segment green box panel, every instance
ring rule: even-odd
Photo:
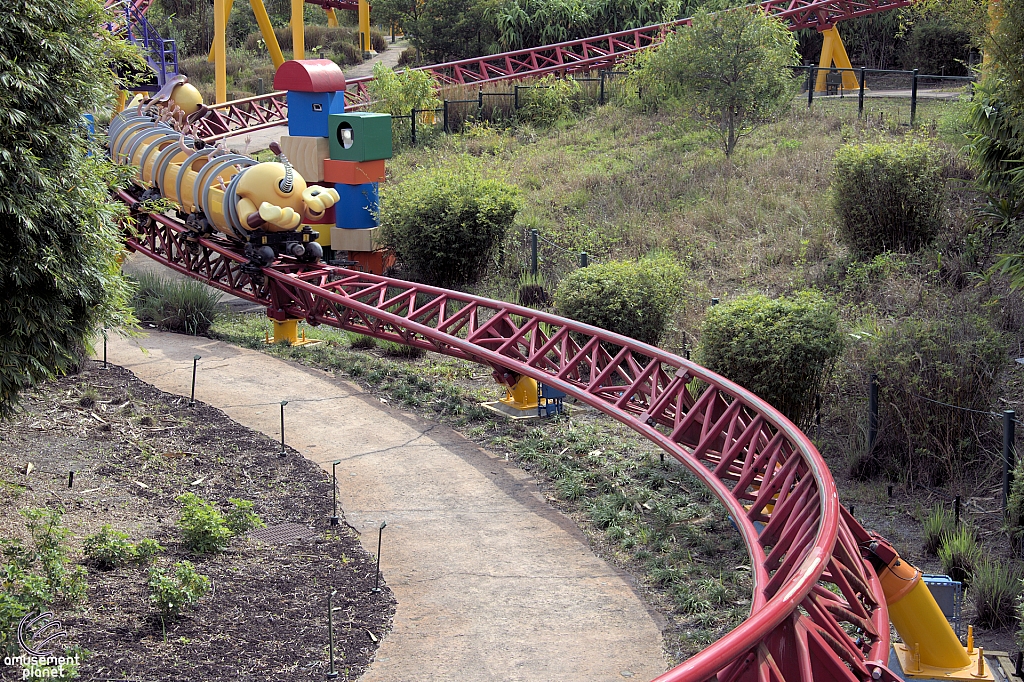
[[[392,123],[390,114],[364,112],[330,114],[329,121],[330,156],[332,160],[360,162],[393,158],[392,140]]]

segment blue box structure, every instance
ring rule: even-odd
[[[335,189],[339,192],[340,200],[335,204],[336,214],[336,227],[350,229],[360,229],[371,228],[379,226],[379,183],[365,183],[358,185],[335,184]]]
[[[329,137],[329,115],[334,114],[342,114],[344,110],[344,95],[340,92],[309,92],[287,91],[289,136],[316,137]]]
[[[922,578],[935,600],[940,609],[950,623],[958,637],[962,637],[962,610],[963,598],[961,582],[952,580],[949,576],[941,575],[924,574]]]

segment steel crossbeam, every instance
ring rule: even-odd
[[[320,264],[304,265],[288,261],[253,272],[227,242],[192,238],[180,222],[165,215],[141,213],[138,231],[127,235],[128,246],[173,269],[265,307],[274,320],[301,319],[473,361],[491,368],[498,379],[508,384],[525,375],[549,385],[627,425],[663,449],[700,479],[726,508],[748,548],[753,584],[751,614],[739,627],[703,651],[659,677],[657,681],[782,682],[897,680],[888,668],[889,624],[883,593],[875,572],[860,554],[868,535],[839,504],[835,484],[822,458],[807,437],[767,403],[745,389],[683,358],[610,332],[508,303]],[[138,211],[136,200],[123,190],[117,196]]]
[[[474,85],[535,77],[550,73],[569,73],[608,67],[643,49],[660,44],[669,31],[690,23],[690,18],[674,22],[628,30],[550,45],[421,67],[434,75],[441,86]],[[844,20],[909,6],[914,0],[765,0],[756,6],[785,22],[791,30],[808,29],[826,30]],[[197,127],[198,133],[209,141],[277,125],[286,121],[287,109],[282,91],[225,103],[211,108],[210,116],[199,121]],[[347,109],[354,110],[368,105],[367,85],[373,76],[350,79],[345,97]],[[267,117],[245,113],[259,108]],[[340,0],[320,0],[317,4],[344,1]]]

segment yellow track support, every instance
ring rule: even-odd
[[[301,346],[321,343],[319,340],[311,339],[307,339],[303,329],[300,336],[298,325],[299,320],[294,319],[290,319],[283,322],[273,320],[273,337],[267,334],[266,342],[276,344],[286,342],[293,346]]]
[[[531,410],[536,411],[538,406],[538,386],[535,380],[526,376],[521,376],[514,386],[506,389],[506,393],[504,397],[500,399],[500,402],[516,410]]]
[[[835,26],[822,32],[824,38],[815,88],[816,92],[825,92],[827,88],[826,81],[828,70],[834,66],[841,69],[852,69],[852,65],[840,35]],[[849,91],[857,90],[859,86],[855,73],[851,71],[842,71],[843,89]]]
[[[339,27],[339,22],[335,10],[332,8],[328,8],[326,11],[327,19],[327,23],[328,27]]]
[[[226,86],[226,40],[227,16],[230,11],[229,0],[214,0],[214,35],[212,52],[214,56],[215,72],[215,103],[219,104],[227,101]]]
[[[304,42],[304,16],[303,16],[305,0],[291,0],[291,24],[293,39],[293,60],[300,60],[305,59]]]
[[[370,38],[370,15],[369,17],[370,8],[368,0],[358,0],[358,13],[360,40],[360,45],[364,59],[373,53]]]

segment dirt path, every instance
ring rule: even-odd
[[[411,680],[522,681],[650,679],[666,669],[659,628],[631,587],[628,578],[593,555],[575,525],[548,505],[528,474],[481,449],[448,428],[386,406],[357,387],[326,374],[256,352],[201,338],[155,333],[137,340],[110,339],[109,358],[166,392],[189,394],[193,354],[202,355],[196,385],[196,398],[221,409],[238,422],[274,437],[280,437],[280,400],[286,400],[286,441],[327,470],[338,460],[339,502],[368,550],[376,554],[378,526],[385,520],[381,568],[398,601],[393,632],[385,639],[364,679],[368,682],[407,682]]]

